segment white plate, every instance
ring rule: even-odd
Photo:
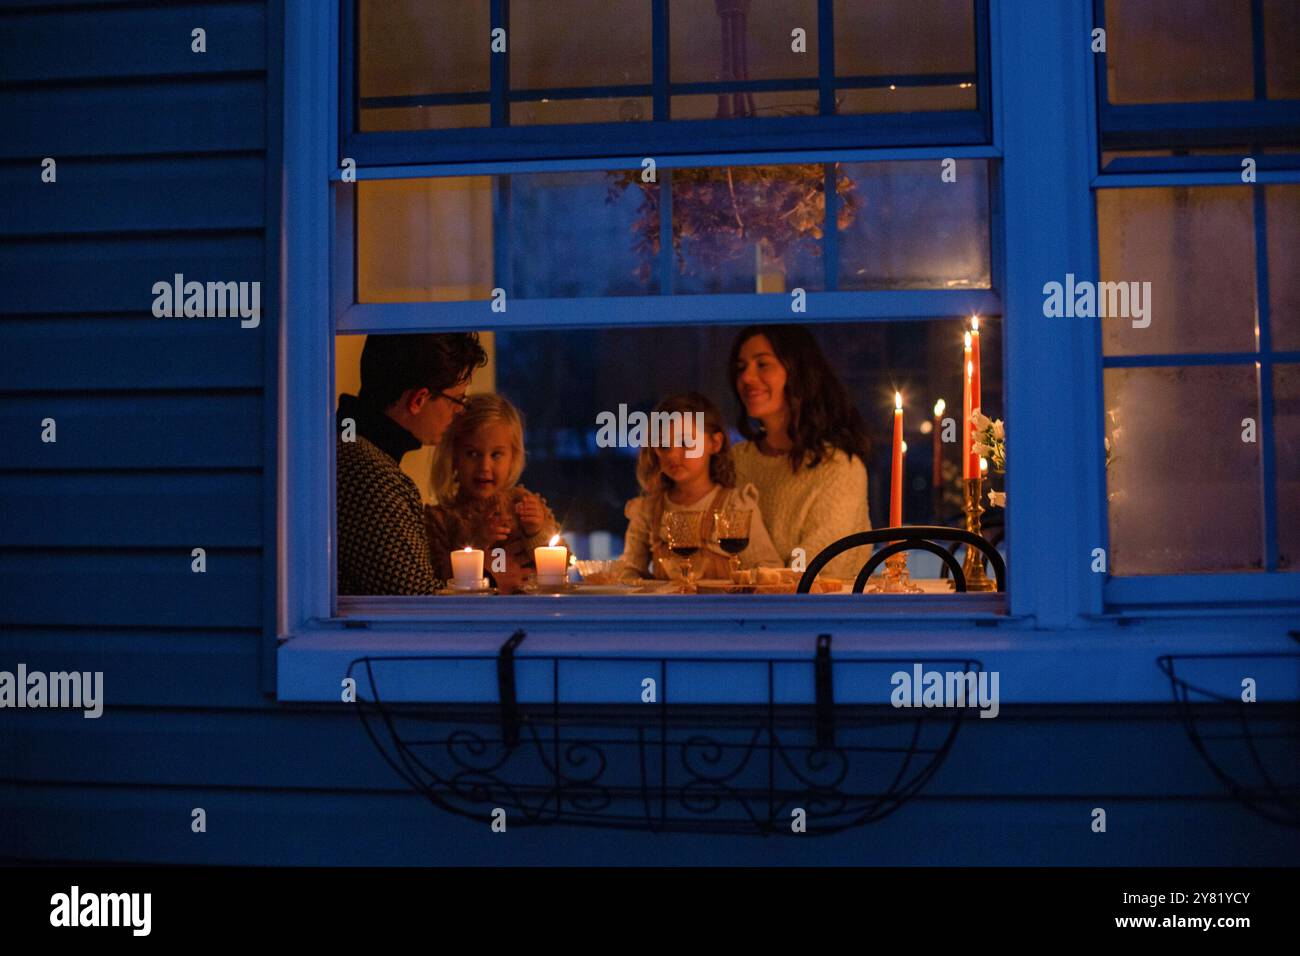
[[[435,594],[442,595],[471,596],[477,595],[496,594],[498,589],[485,584],[485,586],[474,589],[464,589],[452,587],[445,587],[436,591]]]

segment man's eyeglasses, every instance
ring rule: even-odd
[[[463,408],[467,408],[468,404],[464,399],[444,392],[438,392],[439,396],[444,398]]]

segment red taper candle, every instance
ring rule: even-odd
[[[903,439],[902,402],[901,393],[896,392],[895,403],[893,435],[891,488],[890,527],[900,527],[902,520]]]
[[[978,465],[972,463],[971,438],[973,425],[972,418],[972,396],[971,392],[973,365],[971,359],[971,336],[967,332],[964,337],[963,382],[963,428],[962,451],[962,470],[963,480],[978,476]]]
[[[933,451],[933,465],[932,486],[937,489],[942,483],[942,443],[941,438],[943,413],[946,407],[945,401],[941,398],[936,401],[934,408]]]

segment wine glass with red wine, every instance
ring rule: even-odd
[[[713,512],[714,536],[720,548],[731,556],[732,571],[740,571],[740,554],[749,546],[750,528],[752,511],[747,509],[728,509]]]
[[[692,557],[697,553],[703,542],[702,523],[703,511],[674,511],[664,513],[662,525],[665,537],[673,554],[685,563],[686,571],[683,592],[695,591]]]

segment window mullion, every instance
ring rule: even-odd
[[[597,328],[790,321],[789,297],[777,294],[734,294],[617,296],[618,309],[610,309],[610,297],[524,299],[510,298],[508,312],[493,313],[488,299],[445,302],[391,302],[354,304],[337,316],[336,333],[416,332],[461,329]],[[960,319],[976,314],[989,317],[1003,315],[1002,300],[996,292],[987,290],[923,290],[807,293],[808,316],[815,322],[890,322],[935,319]]]
[[[1101,608],[1101,577],[1090,570],[1093,549],[1104,546],[1100,349],[1094,323],[1044,318],[1042,288],[1047,281],[1096,272],[1090,181],[1092,135],[1088,129],[1091,55],[1086,39],[1091,28],[1088,8],[1081,4],[1035,4],[1031,13],[1023,3],[1001,0],[991,5],[994,46],[999,52],[997,83],[1004,155],[1001,183],[1005,216],[1005,394],[1008,441],[1008,536],[1017,557],[1010,587],[1013,614],[1035,615],[1040,627],[1068,627]]]
[[[490,64],[491,91],[490,114],[491,127],[507,127],[509,123],[509,59],[508,0],[491,0],[491,30],[502,29],[506,31],[507,44],[505,53],[491,53]]]
[[[818,0],[818,38],[819,78],[819,115],[827,116],[835,114],[835,85],[833,7],[833,0]]]
[[[818,149],[814,151],[750,151],[732,154],[702,153],[671,156],[655,156],[657,170],[730,165],[788,165],[815,162],[867,162],[956,159],[996,159],[1002,154],[992,146],[944,147],[940,146],[867,149]],[[631,155],[582,158],[451,163],[418,163],[382,166],[358,166],[354,175],[358,181],[545,172],[572,172],[594,170],[640,169],[645,156]],[[342,172],[336,168],[330,178],[341,181]]]
[[[659,207],[660,248],[656,262],[660,286],[660,294],[664,296],[672,296],[675,272],[674,263],[675,248],[672,225],[672,185],[671,170],[664,170],[659,182]]]
[[[824,189],[824,214],[822,248],[825,290],[829,292],[838,291],[839,254],[838,229],[839,199],[837,186],[838,164],[832,162],[825,164]]]
[[[508,295],[513,288],[512,279],[512,269],[509,253],[509,244],[511,214],[510,187],[511,179],[507,176],[493,177],[492,192],[492,242],[494,286],[507,290]]]
[[[1254,98],[1258,101],[1267,99],[1267,85],[1266,52],[1263,0],[1251,0],[1253,72]]]
[[[1258,364],[1258,392],[1260,415],[1258,433],[1263,500],[1262,517],[1264,528],[1264,545],[1265,571],[1276,571],[1278,567],[1277,505],[1274,445],[1273,359],[1270,323],[1270,303],[1268,269],[1266,187],[1256,185],[1253,189],[1255,223],[1257,350],[1264,361]]]
[[[652,79],[653,89],[652,112],[653,120],[657,122],[667,121],[670,117],[669,79],[670,61],[669,17],[668,0],[652,0]]]

